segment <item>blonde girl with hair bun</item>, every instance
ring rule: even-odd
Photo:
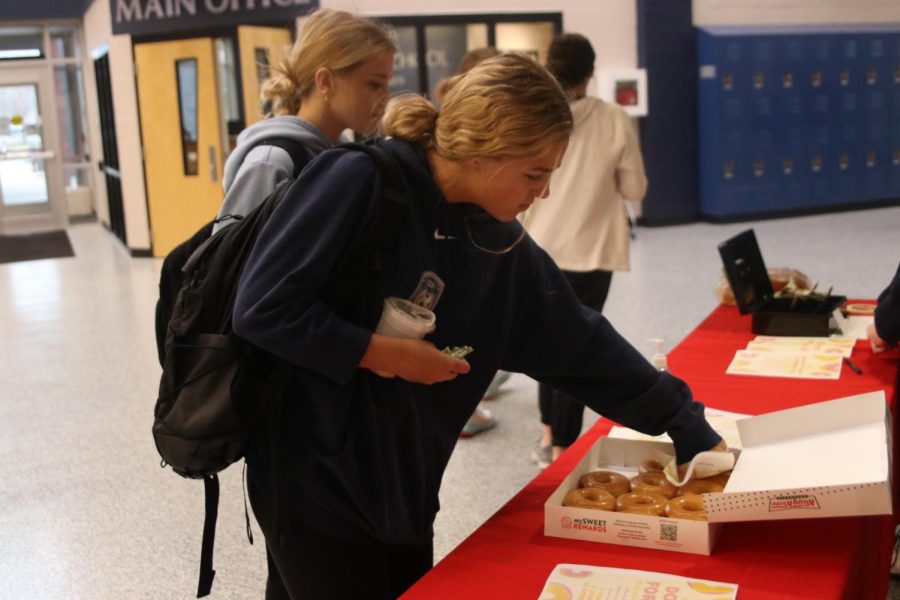
[[[421,97],[404,97],[391,103],[383,122],[390,138],[375,141],[399,167],[406,206],[389,263],[370,289],[348,306],[333,307],[327,292],[342,257],[354,253],[383,202],[380,169],[369,154],[338,147],[322,153],[288,190],[257,239],[238,286],[233,322],[236,335],[296,367],[280,398],[278,418],[266,419],[258,438],[264,442],[247,455],[248,491],[270,552],[268,597],[396,599],[432,566],[433,529],[442,477],[460,432],[498,369],[523,373],[562,388],[607,417],[647,434],[670,433],[681,463],[720,442],[684,383],[667,372],[657,371],[598,314],[582,307],[554,262],[525,234],[515,216],[548,193],[548,181],[563,157],[572,124],[568,103],[559,85],[538,63],[521,56],[505,54],[484,61],[453,80],[440,111]],[[442,293],[426,295],[437,327],[423,339],[396,338],[374,333],[385,297],[420,298],[415,292],[426,284]],[[475,349],[464,360],[442,350],[466,345]]]
[[[303,24],[295,42],[286,55],[271,66],[271,74],[261,85],[261,103],[267,110],[267,118],[250,126],[239,135],[237,145],[226,162],[222,184],[226,193],[214,232],[231,221],[231,216],[248,214],[282,181],[293,175],[294,161],[282,142],[267,144],[268,140],[285,140],[300,147],[307,161],[339,142],[343,131],[350,130],[366,135],[374,133],[384,111],[389,95],[388,83],[391,77],[396,49],[389,29],[373,20],[337,10],[321,9],[311,14]]]

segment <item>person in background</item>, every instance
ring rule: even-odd
[[[900,264],[898,269],[889,285],[882,291],[877,300],[874,316],[874,322],[867,327],[867,333],[873,352],[879,353],[897,344],[900,339]]]
[[[283,181],[293,176],[294,164],[287,150],[264,142],[274,138],[290,140],[300,145],[310,159],[341,141],[342,131],[350,130],[366,134],[374,133],[384,111],[389,95],[388,84],[392,74],[396,48],[386,27],[374,21],[342,11],[319,9],[308,17],[287,56],[273,64],[271,75],[261,85],[261,99],[271,112],[267,118],[250,126],[239,135],[236,147],[226,161],[223,177],[225,196],[214,232],[230,222],[232,216],[243,216],[260,204]]]
[[[875,310],[873,323],[869,324],[866,331],[873,353],[881,353],[897,345],[900,340],[900,264],[892,280],[884,290],[879,294]],[[895,516],[894,535],[894,542],[891,569],[892,576],[900,576],[900,526]],[[895,391],[894,406],[900,399],[900,365],[899,363],[895,381]],[[898,461],[898,451],[895,450],[893,460]],[[895,506],[898,499],[895,492]],[[896,430],[896,419],[894,426]]]
[[[565,158],[552,179],[552,195],[549,201],[536,203],[520,218],[531,237],[556,261],[581,302],[600,313],[607,298],[613,271],[627,271],[629,267],[629,223],[623,199],[642,200],[648,184],[634,125],[621,107],[587,95],[587,88],[594,72],[595,53],[589,41],[582,35],[567,32],[553,39],[548,51],[547,67],[565,90],[574,117],[574,129]],[[541,468],[545,467],[581,435],[584,406],[569,395],[544,384],[539,384],[539,406],[543,431],[532,458]]]
[[[528,236],[515,217],[548,191],[550,177],[565,152],[572,125],[571,111],[559,85],[542,66],[525,56],[505,54],[485,60],[452,81],[439,111],[421,95],[392,100],[382,124],[386,138],[374,141],[398,162],[407,192],[406,214],[396,242],[395,258],[369,291],[342,308],[328,300],[329,283],[342,256],[357,243],[382,199],[379,167],[368,153],[339,148],[322,153],[289,189],[259,235],[239,282],[233,318],[236,335],[294,366],[292,378],[247,455],[248,494],[271,556],[266,598],[396,598],[433,566],[433,529],[442,478],[461,429],[499,369],[523,373],[561,389],[615,421],[652,435],[668,432],[682,465],[702,450],[725,448],[684,382],[654,368],[597,312],[582,306],[555,264]],[[409,298],[425,276],[437,275],[446,284],[434,309],[436,329],[423,340],[374,334],[384,297]],[[464,361],[441,350],[464,345],[475,349]]]
[[[499,55],[501,52],[496,48],[487,46],[469,50],[460,60],[457,68],[456,75],[462,74],[467,72],[473,67],[483,60]],[[449,88],[452,77],[448,77],[440,81],[436,87],[435,94],[435,105],[440,105]]]
[[[463,427],[459,434],[461,438],[468,438],[497,426],[497,421],[490,410],[481,402]],[[465,73],[483,60],[499,55],[500,51],[493,47],[483,47],[470,50],[460,59],[456,75]],[[484,400],[494,399],[499,393],[501,386],[510,378],[511,374],[500,370],[495,376],[484,396]],[[441,81],[436,88],[436,104],[440,105],[448,89],[451,79],[450,77]]]

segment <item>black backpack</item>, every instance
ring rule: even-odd
[[[201,240],[180,269],[183,281],[173,303],[160,356],[164,365],[154,412],[153,436],[164,466],[171,466],[175,472],[186,478],[203,479],[206,502],[197,598],[208,595],[215,574],[212,559],[219,491],[218,472],[244,457],[251,437],[271,401],[280,398],[293,370],[289,364],[238,338],[232,330],[232,315],[237,285],[256,238],[293,180],[283,181],[259,207],[203,240],[208,224],[182,245],[187,247]],[[347,147],[366,152],[376,160],[381,177],[381,202],[359,241],[341,258],[327,298],[361,298],[378,276],[393,262],[394,248],[406,213],[406,198],[400,166],[387,150],[371,144],[343,144]],[[245,511],[248,539],[253,542],[245,499]],[[177,249],[169,257],[173,263],[186,253]]]
[[[164,364],[167,333],[169,324],[178,294],[184,281],[183,269],[191,255],[205,242],[211,237],[215,225],[220,221],[233,219],[240,220],[240,216],[226,215],[209,222],[198,230],[193,236],[170,251],[165,258],[162,265],[159,284],[159,295],[155,312],[155,324],[157,347],[160,364]],[[299,142],[288,138],[268,138],[255,143],[250,149],[260,146],[275,146],[287,151],[293,163],[292,178],[296,178],[309,160],[307,152]]]

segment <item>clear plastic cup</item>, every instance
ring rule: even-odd
[[[435,329],[436,316],[432,311],[415,304],[408,300],[395,297],[389,297],[384,300],[384,308],[374,333],[399,338],[420,339]],[[381,371],[374,371],[379,375],[385,377],[394,377],[394,374]]]
[[[404,299],[393,297],[384,299],[384,308],[379,322],[375,330],[376,333],[392,337],[421,339],[427,334],[434,331],[436,318],[433,312]]]

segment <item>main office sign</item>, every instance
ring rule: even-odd
[[[182,31],[198,30],[264,22],[288,21],[304,15],[318,8],[320,0],[110,0],[113,33],[139,35],[167,33]]]

